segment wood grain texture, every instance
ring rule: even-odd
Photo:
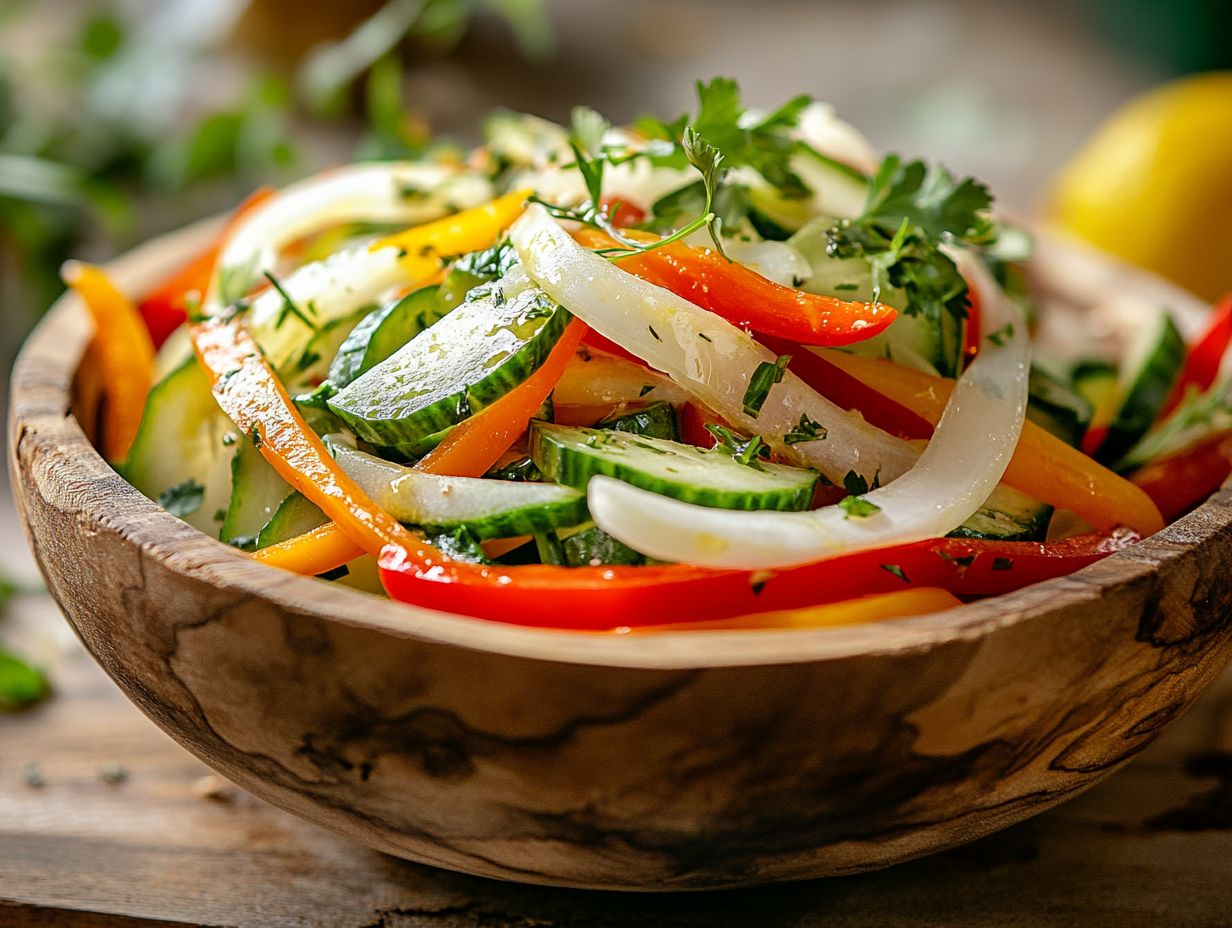
[[[1227,880],[1232,853],[1232,673],[1224,675],[1187,716],[1126,769],[1077,800],[978,842],[879,873],[762,889],[686,896],[589,893],[509,885],[413,865],[367,850],[272,808],[241,790],[226,787],[206,799],[201,781],[209,768],[176,746],[133,708],[73,641],[51,663],[57,696],[32,712],[0,718],[0,925],[75,928],[143,928],[176,924],[246,928],[573,928],[782,928],[927,928],[957,925],[1095,928],[1211,928],[1232,923]],[[3,626],[7,637],[19,633],[23,623],[42,638],[60,620],[47,600],[29,596]],[[129,777],[117,785],[100,779],[101,767],[123,762]],[[33,789],[23,782],[23,768],[37,760],[45,785]]]
[[[81,307],[66,297],[31,339],[14,373],[11,445],[13,481],[47,585],[96,659],[145,713],[204,761],[260,798],[383,851],[450,869],[519,881],[623,889],[705,889],[849,873],[882,867],[978,838],[1071,797],[1122,765],[1187,708],[1232,653],[1231,494],[1227,490],[1161,534],[1073,576],[930,617],[836,631],[614,638],[519,629],[414,609],[263,568],[173,518],[131,489],[96,456],[71,412],[70,385],[87,340]],[[132,285],[191,246],[192,233],[131,256],[118,271]],[[1157,286],[1126,272],[1120,286]]]

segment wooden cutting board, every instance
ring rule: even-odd
[[[49,597],[20,597],[0,625],[0,637],[54,665],[55,697],[30,712],[0,717],[0,925],[117,928],[152,925],[233,926],[383,926],[387,928],[503,928],[613,926],[907,926],[1232,926],[1232,672],[1156,745],[1106,784],[1048,814],[966,847],[878,874],[731,893],[681,896],[621,896],[505,885],[407,864],[359,847],[281,812],[219,780],[132,707],[75,642]],[[22,543],[11,512],[0,510],[0,562],[20,561]]]

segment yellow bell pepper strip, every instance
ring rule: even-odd
[[[588,328],[581,320],[574,319],[570,322],[545,361],[530,377],[502,397],[454,427],[441,443],[416,465],[417,469],[430,473],[451,476],[480,477],[491,468],[519,435],[526,430],[528,421],[534,417],[563,375]]]
[[[102,268],[70,260],[63,266],[62,277],[83,301],[94,323],[95,331],[93,346],[103,390],[101,418],[101,441],[103,454],[109,461],[118,462],[126,458],[139,428],[148,395],[153,385],[155,350],[148,331],[135,305],[121,293]]]
[[[813,294],[775,283],[752,270],[723,257],[715,250],[676,243],[617,259],[617,265],[635,275],[664,288],[738,326],[762,334],[778,336],[807,345],[844,346],[873,337],[890,325],[897,313],[893,307],[879,302],[847,301],[831,296]],[[575,235],[582,245],[593,249],[619,247],[619,243],[601,232],[586,228]],[[641,242],[654,243],[656,236],[627,231],[626,236]]]
[[[474,252],[491,246],[505,230],[524,212],[527,199],[534,191],[523,189],[505,195],[481,206],[467,210],[384,237],[372,243],[371,252],[392,247],[402,252],[402,266],[413,279],[422,280],[440,271],[442,257]]]
[[[525,429],[563,374],[588,327],[577,319],[571,321],[544,363],[524,382],[496,401],[456,426],[435,450],[417,464],[416,469],[429,473],[451,476],[480,477],[490,469]],[[317,575],[342,565],[364,553],[352,543],[349,548],[339,528],[330,524],[314,531],[253,554],[254,559],[308,575]]]
[[[211,381],[213,394],[221,409],[243,433],[250,436],[271,466],[292,486],[319,507],[360,548],[375,555],[389,545],[407,546],[415,543],[414,536],[366,495],[333,459],[318,436],[307,425],[244,324],[241,316],[215,318],[191,324],[189,330],[199,361]]]
[[[1158,507],[1142,489],[1126,480],[1028,420],[1004,478],[1006,484],[1058,508],[1069,509],[1097,529],[1106,530],[1123,524],[1146,537],[1165,525]],[[912,370],[886,361],[829,351],[824,360],[881,394],[935,425],[939,421],[955,381]]]
[[[961,605],[961,600],[942,588],[920,587],[904,590],[870,595],[812,607],[759,613],[726,619],[692,623],[675,623],[631,629],[638,634],[689,631],[812,629],[855,625],[928,614]]]

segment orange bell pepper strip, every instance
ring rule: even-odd
[[[308,576],[316,576],[327,573],[349,563],[364,554],[364,550],[339,528],[337,522],[330,522],[318,528],[289,540],[263,548],[251,554],[252,559],[264,564]]]
[[[164,280],[139,301],[138,307],[156,348],[161,347],[169,336],[187,320],[186,298],[193,293],[204,293],[209,283],[221,248],[241,220],[274,193],[273,188],[261,188],[248,196],[232,214],[221,232],[210,245]]]
[[[126,458],[137,433],[154,377],[154,346],[134,304],[122,294],[101,267],[70,260],[62,268],[62,277],[83,301],[94,323],[95,331],[92,351],[97,361],[102,388],[101,437],[102,450],[108,461],[119,462]]]
[[[885,593],[874,594],[817,606],[761,613],[702,622],[684,622],[630,629],[638,634],[680,631],[768,630],[801,629],[848,626],[928,614],[961,605],[961,601],[947,590],[933,587],[921,587]]]
[[[676,243],[616,260],[617,266],[662,287],[740,327],[763,334],[783,337],[804,345],[844,346],[870,338],[887,328],[897,315],[896,309],[880,302],[850,302],[831,296],[811,294],[775,283],[740,264],[729,261],[716,251]],[[620,247],[616,241],[599,231],[587,229],[576,233],[578,242],[590,248]],[[654,242],[654,236],[631,232],[626,235],[640,241]]]
[[[337,465],[318,436],[308,427],[240,317],[220,317],[192,324],[189,329],[197,356],[211,382],[214,398],[240,431],[250,436],[271,466],[293,487],[319,507],[360,548],[376,555],[388,545],[412,545],[416,539],[395,519],[383,510]]]
[[[521,433],[549,395],[573,357],[587,328],[580,320],[573,319],[543,364],[524,382],[499,399],[453,428],[437,448],[418,463],[416,469],[428,473],[452,476],[480,477],[490,469]],[[258,561],[309,575],[317,575],[345,564],[363,552],[352,544],[348,547],[339,528],[331,524],[309,533],[257,552],[252,555]]]
[[[1165,524],[1158,508],[1144,491],[1028,420],[1004,477],[1006,484],[1051,505],[1072,511],[1097,529],[1107,530],[1124,524],[1145,536],[1160,530]],[[936,426],[953,389],[954,381],[912,370],[880,359],[870,359],[838,352],[825,354],[825,361]]]

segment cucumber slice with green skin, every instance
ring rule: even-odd
[[[279,504],[268,522],[257,535],[256,547],[260,549],[289,540],[326,524],[329,520],[319,508],[299,492],[291,492]]]
[[[338,389],[345,388],[365,373],[391,356],[417,335],[441,319],[461,303],[471,286],[462,286],[463,277],[451,274],[446,283],[422,288],[367,315],[353,330],[339,348],[329,369],[328,380]],[[472,284],[478,281],[468,275],[464,279]],[[455,282],[447,286],[451,278]]]
[[[1101,360],[1081,361],[1072,368],[1071,379],[1074,390],[1092,406],[1092,416],[1088,428],[1106,427],[1111,419],[1116,408],[1118,379],[1116,368],[1110,363]]]
[[[647,563],[647,557],[619,541],[595,525],[591,524],[579,531],[558,536],[561,564],[570,567],[602,566],[606,565],[639,566]]]
[[[999,486],[980,509],[960,527],[951,533],[951,537],[1013,541],[1041,541],[1045,539],[1054,508],[1008,486]]]
[[[1031,369],[1029,377],[1029,396],[1026,417],[1072,446],[1079,446],[1091,420],[1093,410],[1090,402],[1068,384],[1037,366]]]
[[[1141,439],[1154,423],[1176,384],[1184,364],[1187,350],[1184,339],[1169,313],[1163,311],[1155,324],[1136,333],[1136,339],[1129,349],[1118,379],[1119,402],[1109,424],[1107,436],[1095,456],[1102,463],[1114,465]]]
[[[193,355],[189,355],[153,388],[148,398],[144,415],[127,461],[116,469],[140,492],[156,501],[173,488],[189,486],[200,488],[199,503],[192,510],[177,513],[187,522],[202,531],[216,536],[227,511],[231,485],[231,459],[240,440],[231,422],[220,410],[211,392],[209,382]]]
[[[571,317],[541,292],[532,288],[508,300],[495,285],[490,292],[463,304],[333,397],[328,405],[360,437],[372,444],[411,456],[424,453],[423,440],[458,423],[523,382],[544,362]]]
[[[531,456],[549,480],[584,491],[592,476],[606,475],[650,491],[700,505],[726,509],[799,511],[809,508],[819,476],[816,472],[774,464],[761,464],[756,468],[742,464],[721,451],[706,451],[669,440],[629,435],[616,431],[561,426],[534,421],[530,435]]]
[[[231,465],[232,479],[231,499],[220,535],[222,542],[249,550],[256,545],[263,529],[271,520],[282,503],[293,491],[283,478],[279,475],[250,440],[241,440]]]
[[[418,472],[342,446],[332,446],[337,462],[374,500],[399,521],[424,528],[427,532],[449,532],[464,526],[478,541],[540,533],[585,522],[589,519],[584,493],[557,484],[491,480],[479,478],[447,477]]]
[[[597,424],[596,428],[623,432],[680,442],[680,431],[677,414],[674,408],[666,402],[657,402],[609,418]]]

